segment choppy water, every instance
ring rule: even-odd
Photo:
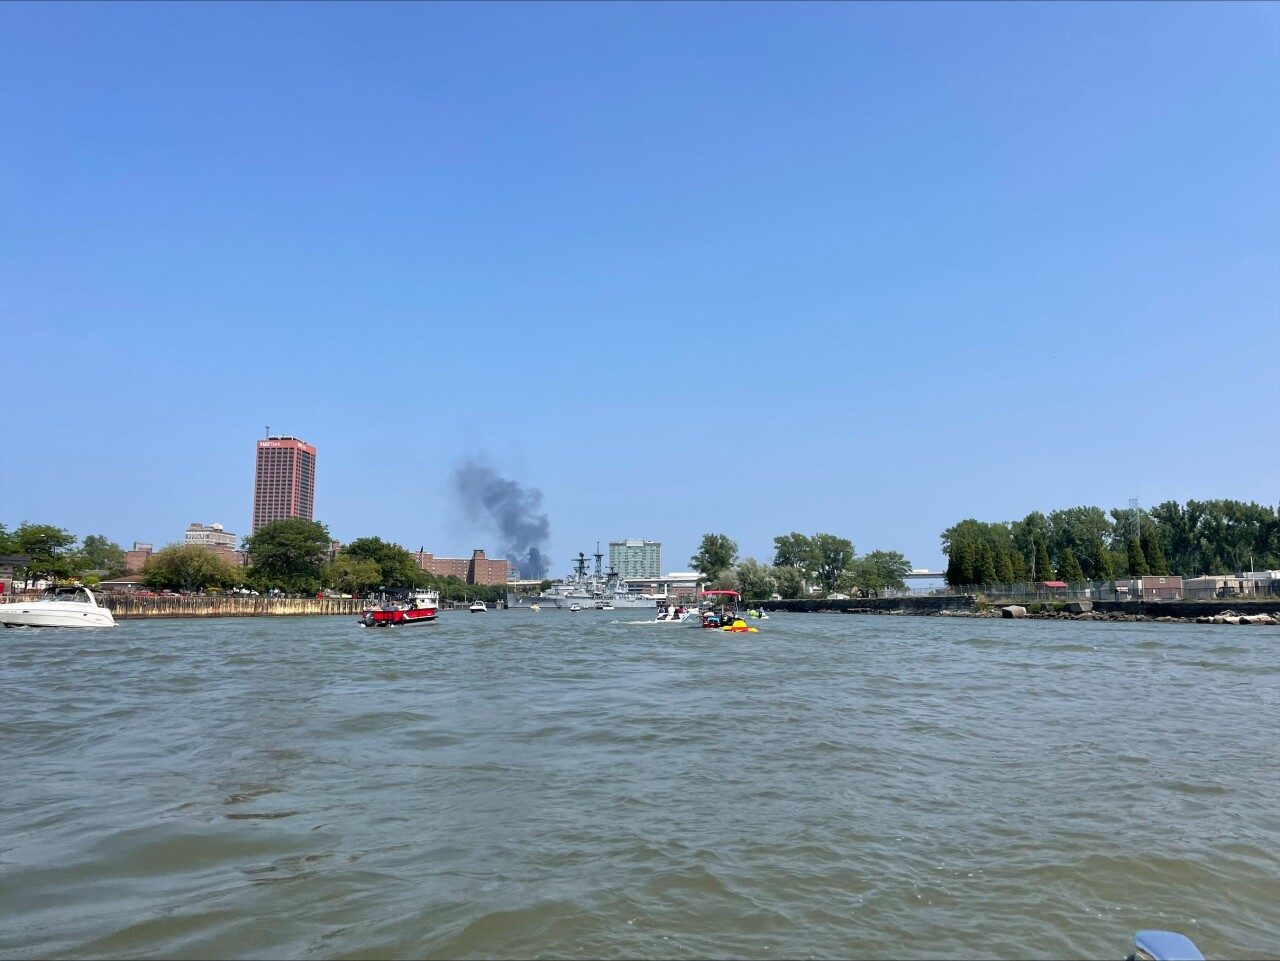
[[[0,631],[0,955],[7,957],[1124,957],[1135,930],[1157,926],[1186,932],[1208,957],[1280,956],[1280,635],[1268,628],[778,614],[752,636],[623,623],[635,612],[446,613],[432,626],[370,632],[341,617],[128,622],[106,632]]]

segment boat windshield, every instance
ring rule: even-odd
[[[89,596],[83,588],[78,588],[72,589],[63,588],[46,592],[43,599],[48,600],[64,602],[88,602]]]

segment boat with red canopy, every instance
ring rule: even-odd
[[[713,598],[709,601],[704,601],[704,607],[699,613],[699,622],[690,620],[691,625],[709,629],[715,629],[732,632],[757,632],[758,628],[748,626],[736,607],[741,598],[738,592],[730,590],[704,590],[699,593],[704,598]],[[724,598],[717,609],[716,598]]]

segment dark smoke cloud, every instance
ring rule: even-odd
[[[540,579],[546,577],[550,566],[544,553],[550,530],[547,515],[539,512],[543,494],[535,489],[524,490],[517,482],[502,478],[490,468],[471,460],[454,469],[453,486],[463,510],[471,520],[488,523],[495,528],[500,538],[502,553],[526,579]]]

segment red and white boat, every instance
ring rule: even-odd
[[[365,608],[359,619],[360,625],[368,627],[380,627],[413,624],[430,623],[437,619],[439,607],[439,595],[438,591],[414,590],[408,594],[404,601],[383,604]]]

